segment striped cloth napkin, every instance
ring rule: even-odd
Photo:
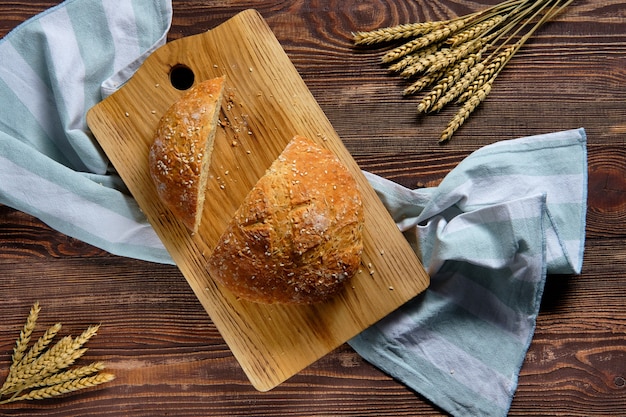
[[[372,174],[365,174],[429,271],[433,282],[427,291],[349,342],[364,358],[418,392],[454,416],[506,416],[516,388],[518,373],[531,339],[547,273],[571,274],[581,272],[586,205],[586,141],[584,129],[499,142],[476,151],[454,169],[438,187],[410,190]],[[0,203],[33,215],[59,231],[117,255],[164,263],[173,262],[87,128],[84,116],[89,108],[120,87],[135,71],[147,55],[165,42],[172,15],[170,0],[69,0],[27,21],[0,41]]]
[[[110,164],[86,127],[86,111],[122,85],[153,50],[165,43],[172,16],[170,0],[68,0],[27,21],[0,40],[0,199],[1,203],[33,215],[57,230],[115,254],[162,262],[172,261],[119,177],[112,172]]]
[[[533,334],[547,273],[554,274],[580,273],[582,267],[586,206],[586,138],[584,130],[579,129],[500,142],[477,150],[452,170],[436,188],[408,190],[379,177],[368,175],[369,180],[420,257],[431,278],[431,284],[425,292],[350,341],[351,346],[364,358],[411,387],[454,416],[506,416],[517,385],[518,375]]]

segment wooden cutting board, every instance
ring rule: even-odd
[[[430,281],[418,259],[345,147],[262,17],[255,10],[246,10],[208,32],[174,41],[156,50],[122,88],[90,110],[87,117],[90,128],[175,261],[254,386],[261,391],[269,390],[331,351],[423,291]],[[312,306],[263,305],[240,300],[214,282],[205,267],[207,259],[229,221],[245,196],[295,134],[307,136],[337,154],[355,176],[363,195],[366,222],[364,232],[365,245],[361,269],[340,295],[325,303]],[[183,92],[183,85],[226,74],[226,89],[211,164],[211,171],[201,229],[193,235],[160,203],[148,171],[148,152],[156,126],[162,114]]]

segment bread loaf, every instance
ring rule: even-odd
[[[150,174],[156,186],[158,196],[174,215],[178,217],[190,231],[196,232],[201,220],[208,171],[218,117],[221,106],[225,78],[221,77],[202,82],[191,88],[167,110],[159,122],[149,154]]]
[[[310,304],[326,300],[340,291],[359,268],[363,249],[362,232],[364,217],[361,198],[355,179],[334,154],[304,137],[296,136],[247,195],[220,239],[208,261],[209,270],[213,278],[241,298],[260,303],[289,303]]]

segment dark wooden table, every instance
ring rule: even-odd
[[[626,416],[626,0],[577,0],[554,22],[543,28],[514,58],[496,82],[492,93],[447,146],[435,142],[452,113],[416,118],[416,99],[402,99],[403,83],[388,74],[378,63],[381,54],[356,52],[351,45],[351,32],[422,20],[447,18],[482,9],[496,0],[477,2],[454,0],[347,0],[227,2],[175,0],[171,40],[209,30],[245,8],[254,7],[261,12],[361,167],[412,188],[434,184],[473,150],[498,140],[581,127],[588,131],[589,190],[586,249],[582,276],[549,276],[534,338],[520,376],[510,416]],[[444,416],[441,410],[363,360],[345,344],[269,393],[259,393],[252,387],[177,268],[114,256],[54,231],[35,218],[0,205],[0,378],[6,374],[13,345],[32,303],[38,299],[42,306],[41,326],[62,322],[66,333],[76,334],[93,323],[103,323],[99,334],[90,341],[85,361],[104,360],[118,379],[98,389],[56,399],[0,406],[0,415],[15,416],[297,416]],[[31,16],[57,3],[49,0],[16,0],[0,2],[0,37]]]

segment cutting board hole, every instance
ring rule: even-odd
[[[192,69],[182,64],[178,64],[170,69],[170,81],[173,87],[179,90],[186,90],[190,88],[193,84],[195,79],[195,75]]]

